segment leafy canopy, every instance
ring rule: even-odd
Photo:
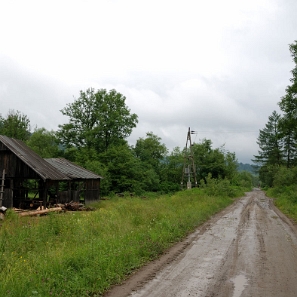
[[[114,145],[123,144],[123,140],[129,136],[138,122],[138,118],[136,114],[132,114],[125,103],[126,98],[120,93],[113,89],[108,92],[106,89],[100,89],[96,91],[92,87],[84,91],[80,91],[80,97],[61,110],[62,114],[69,117],[69,123],[63,125],[59,125],[58,135],[62,143],[68,147],[74,146],[78,148],[86,147],[95,149],[99,152],[103,152],[107,150],[110,145]]]
[[[30,136],[30,121],[28,117],[20,112],[20,111],[9,110],[9,112],[6,118],[3,118],[0,113],[0,135],[4,135],[13,138],[24,141],[28,140]]]
[[[27,145],[39,155],[43,158],[49,158],[56,157],[60,154],[59,153],[58,141],[54,131],[48,131],[44,128],[35,128],[35,129],[33,133],[27,142]]]

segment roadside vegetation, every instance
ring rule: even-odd
[[[278,104],[281,111],[281,115],[275,111],[269,116],[268,121],[264,128],[260,131],[258,139],[259,153],[255,158],[254,162],[258,165],[259,178],[263,189],[265,189],[268,196],[275,198],[275,204],[287,215],[292,218],[297,222],[297,136],[297,39],[289,48],[295,65],[292,71],[291,85],[287,86],[285,93]]]
[[[227,206],[246,191],[250,190],[256,180],[250,172],[237,170],[238,165],[235,153],[227,151],[224,147],[213,148],[211,140],[204,139],[188,148],[174,147],[170,153],[160,137],[151,132],[138,139],[134,145],[129,145],[127,139],[138,122],[137,115],[133,114],[125,104],[125,97],[116,91],[96,90],[91,88],[80,92],[80,97],[60,111],[69,118],[69,123],[59,126],[58,131],[48,131],[44,128],[36,128],[31,133],[30,122],[27,116],[18,111],[11,110],[6,117],[0,116],[0,134],[21,140],[43,158],[52,158],[63,157],[104,177],[99,185],[102,199],[93,205],[96,211],[57,214],[51,213],[43,217],[27,217],[21,218],[11,209],[7,210],[4,221],[0,221],[0,296],[10,297],[85,296],[99,296],[113,284],[119,283],[136,269],[160,255],[173,244],[179,241],[214,214]],[[188,181],[199,186],[190,190],[184,190]],[[29,190],[31,181],[27,180],[23,185]],[[194,160],[195,166],[190,170],[188,164]],[[29,197],[36,195],[29,192]],[[197,178],[193,181],[194,172]]]
[[[183,148],[175,147],[170,151],[159,136],[149,131],[130,145],[127,140],[138,123],[138,116],[130,111],[125,102],[126,98],[115,90],[96,89],[91,88],[80,92],[79,97],[62,109],[61,113],[67,117],[68,123],[59,125],[57,132],[36,127],[31,132],[30,119],[19,111],[10,110],[6,116],[0,115],[0,135],[5,135],[22,141],[43,158],[54,158],[63,157],[103,177],[100,183],[101,200],[93,206],[96,211],[58,214],[51,213],[44,217],[20,218],[11,209],[7,210],[4,221],[0,221],[0,296],[10,297],[85,296],[99,296],[112,285],[120,282],[136,269],[155,258],[194,229],[258,183],[257,178],[251,172],[238,170],[238,162],[235,153],[226,150],[223,146],[214,149],[211,139],[204,139]],[[26,180],[23,185],[28,190],[33,187],[30,180]],[[198,186],[190,190],[185,190],[187,183]],[[189,140],[190,129],[184,140]],[[29,192],[29,197],[36,195]]]
[[[275,205],[284,213],[291,218],[297,223],[297,167],[291,168],[281,167],[275,172],[274,177],[274,187],[267,188],[266,192],[269,197],[273,197]]]
[[[130,197],[129,192],[124,198],[114,197],[99,202],[93,205],[97,210],[88,212],[69,212],[62,214],[50,214],[45,217],[21,218],[10,209],[0,229],[0,296],[14,297],[35,296],[100,296],[109,286],[120,282],[134,270],[157,257],[176,242],[180,240],[213,215],[234,201],[235,197],[242,196],[245,190],[250,190],[250,183],[248,188],[230,186],[230,182],[223,180],[219,181],[212,179],[209,175],[207,184],[200,188],[163,195],[149,193],[144,197]]]
[[[90,88],[85,91],[80,91],[79,97],[60,111],[68,118],[68,124],[59,125],[58,131],[48,131],[44,128],[36,128],[32,132],[29,118],[20,112],[12,110],[5,116],[0,115],[0,135],[4,135],[24,141],[28,146],[43,158],[53,158],[62,157],[83,167],[103,177],[101,181],[100,189],[102,196],[118,193],[128,192],[139,195],[145,192],[171,193],[181,189],[181,182],[184,188],[189,177],[187,176],[182,180],[183,167],[190,161],[193,154],[197,181],[205,181],[209,173],[215,178],[227,179],[236,185],[238,163],[235,154],[226,150],[223,146],[214,149],[210,139],[204,139],[197,143],[192,144],[191,149],[176,147],[170,151],[159,136],[150,131],[141,137],[133,144],[128,144],[127,139],[139,121],[136,114],[132,113],[125,103],[125,96],[113,90],[108,91],[104,89],[97,90]],[[183,142],[188,138],[185,130],[185,138],[180,140]],[[191,177],[193,179],[193,169]]]

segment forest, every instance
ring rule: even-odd
[[[281,113],[273,111],[269,118],[264,128],[260,130],[257,142],[259,146],[258,155],[254,156],[254,161],[259,167],[259,177],[262,187],[267,190],[267,194],[274,199],[276,205],[286,214],[297,221],[297,186],[296,182],[297,178],[297,41],[288,46],[294,63],[294,67],[291,72],[293,77],[289,80],[291,84],[286,87],[285,94],[278,103]]]
[[[0,134],[24,141],[27,145],[43,158],[50,158],[63,157],[102,176],[101,191],[102,195],[108,195],[127,192],[139,195],[145,192],[154,192],[165,193],[174,192],[186,187],[189,176],[183,173],[184,166],[189,162],[194,161],[195,167],[190,174],[190,179],[196,174],[197,185],[204,184],[209,176],[215,179],[228,180],[233,186],[251,186],[254,178],[250,172],[244,171],[238,171],[238,163],[235,153],[226,151],[224,147],[214,148],[210,139],[205,139],[186,148],[175,147],[170,152],[159,136],[150,131],[138,139],[134,145],[129,145],[127,139],[138,122],[138,116],[132,112],[126,104],[126,97],[115,90],[98,89],[90,88],[84,91],[80,91],[79,97],[74,99],[74,102],[67,104],[60,112],[69,119],[68,123],[59,125],[58,131],[49,131],[44,128],[35,127],[31,132],[30,119],[20,111],[10,110],[6,116],[0,115]]]
[[[254,156],[254,162],[260,166],[259,172],[259,176],[264,186],[270,187],[274,186],[289,185],[294,182],[297,172],[297,89],[297,40],[292,44],[289,47],[295,66],[291,72],[293,76],[290,80],[291,84],[285,89],[285,94],[278,103],[281,113],[275,111],[269,116],[268,121],[263,129],[260,130],[258,139],[256,140],[259,147],[258,155]]]

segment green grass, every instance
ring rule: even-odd
[[[183,238],[196,227],[210,218],[210,216],[232,203],[233,199],[228,196],[212,196],[206,193],[206,189],[194,189],[180,192],[173,195],[153,196],[145,198],[134,197],[116,198],[98,202],[95,206],[98,210],[91,212],[77,212],[61,214],[51,214],[45,217],[30,218],[26,217],[20,218],[10,210],[0,228],[0,296],[24,297],[35,296],[45,297],[50,296],[99,296],[112,285],[120,282],[135,269],[156,258],[176,242]],[[241,189],[237,189],[231,196],[238,196],[242,195]]]
[[[297,222],[297,186],[295,185],[290,185],[292,186],[287,186],[271,188],[266,191],[266,193],[269,197],[273,197],[275,205],[285,214],[296,222]]]

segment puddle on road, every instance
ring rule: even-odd
[[[247,284],[248,280],[244,275],[239,275],[230,280],[234,283],[234,289],[233,296],[231,297],[240,297]]]

